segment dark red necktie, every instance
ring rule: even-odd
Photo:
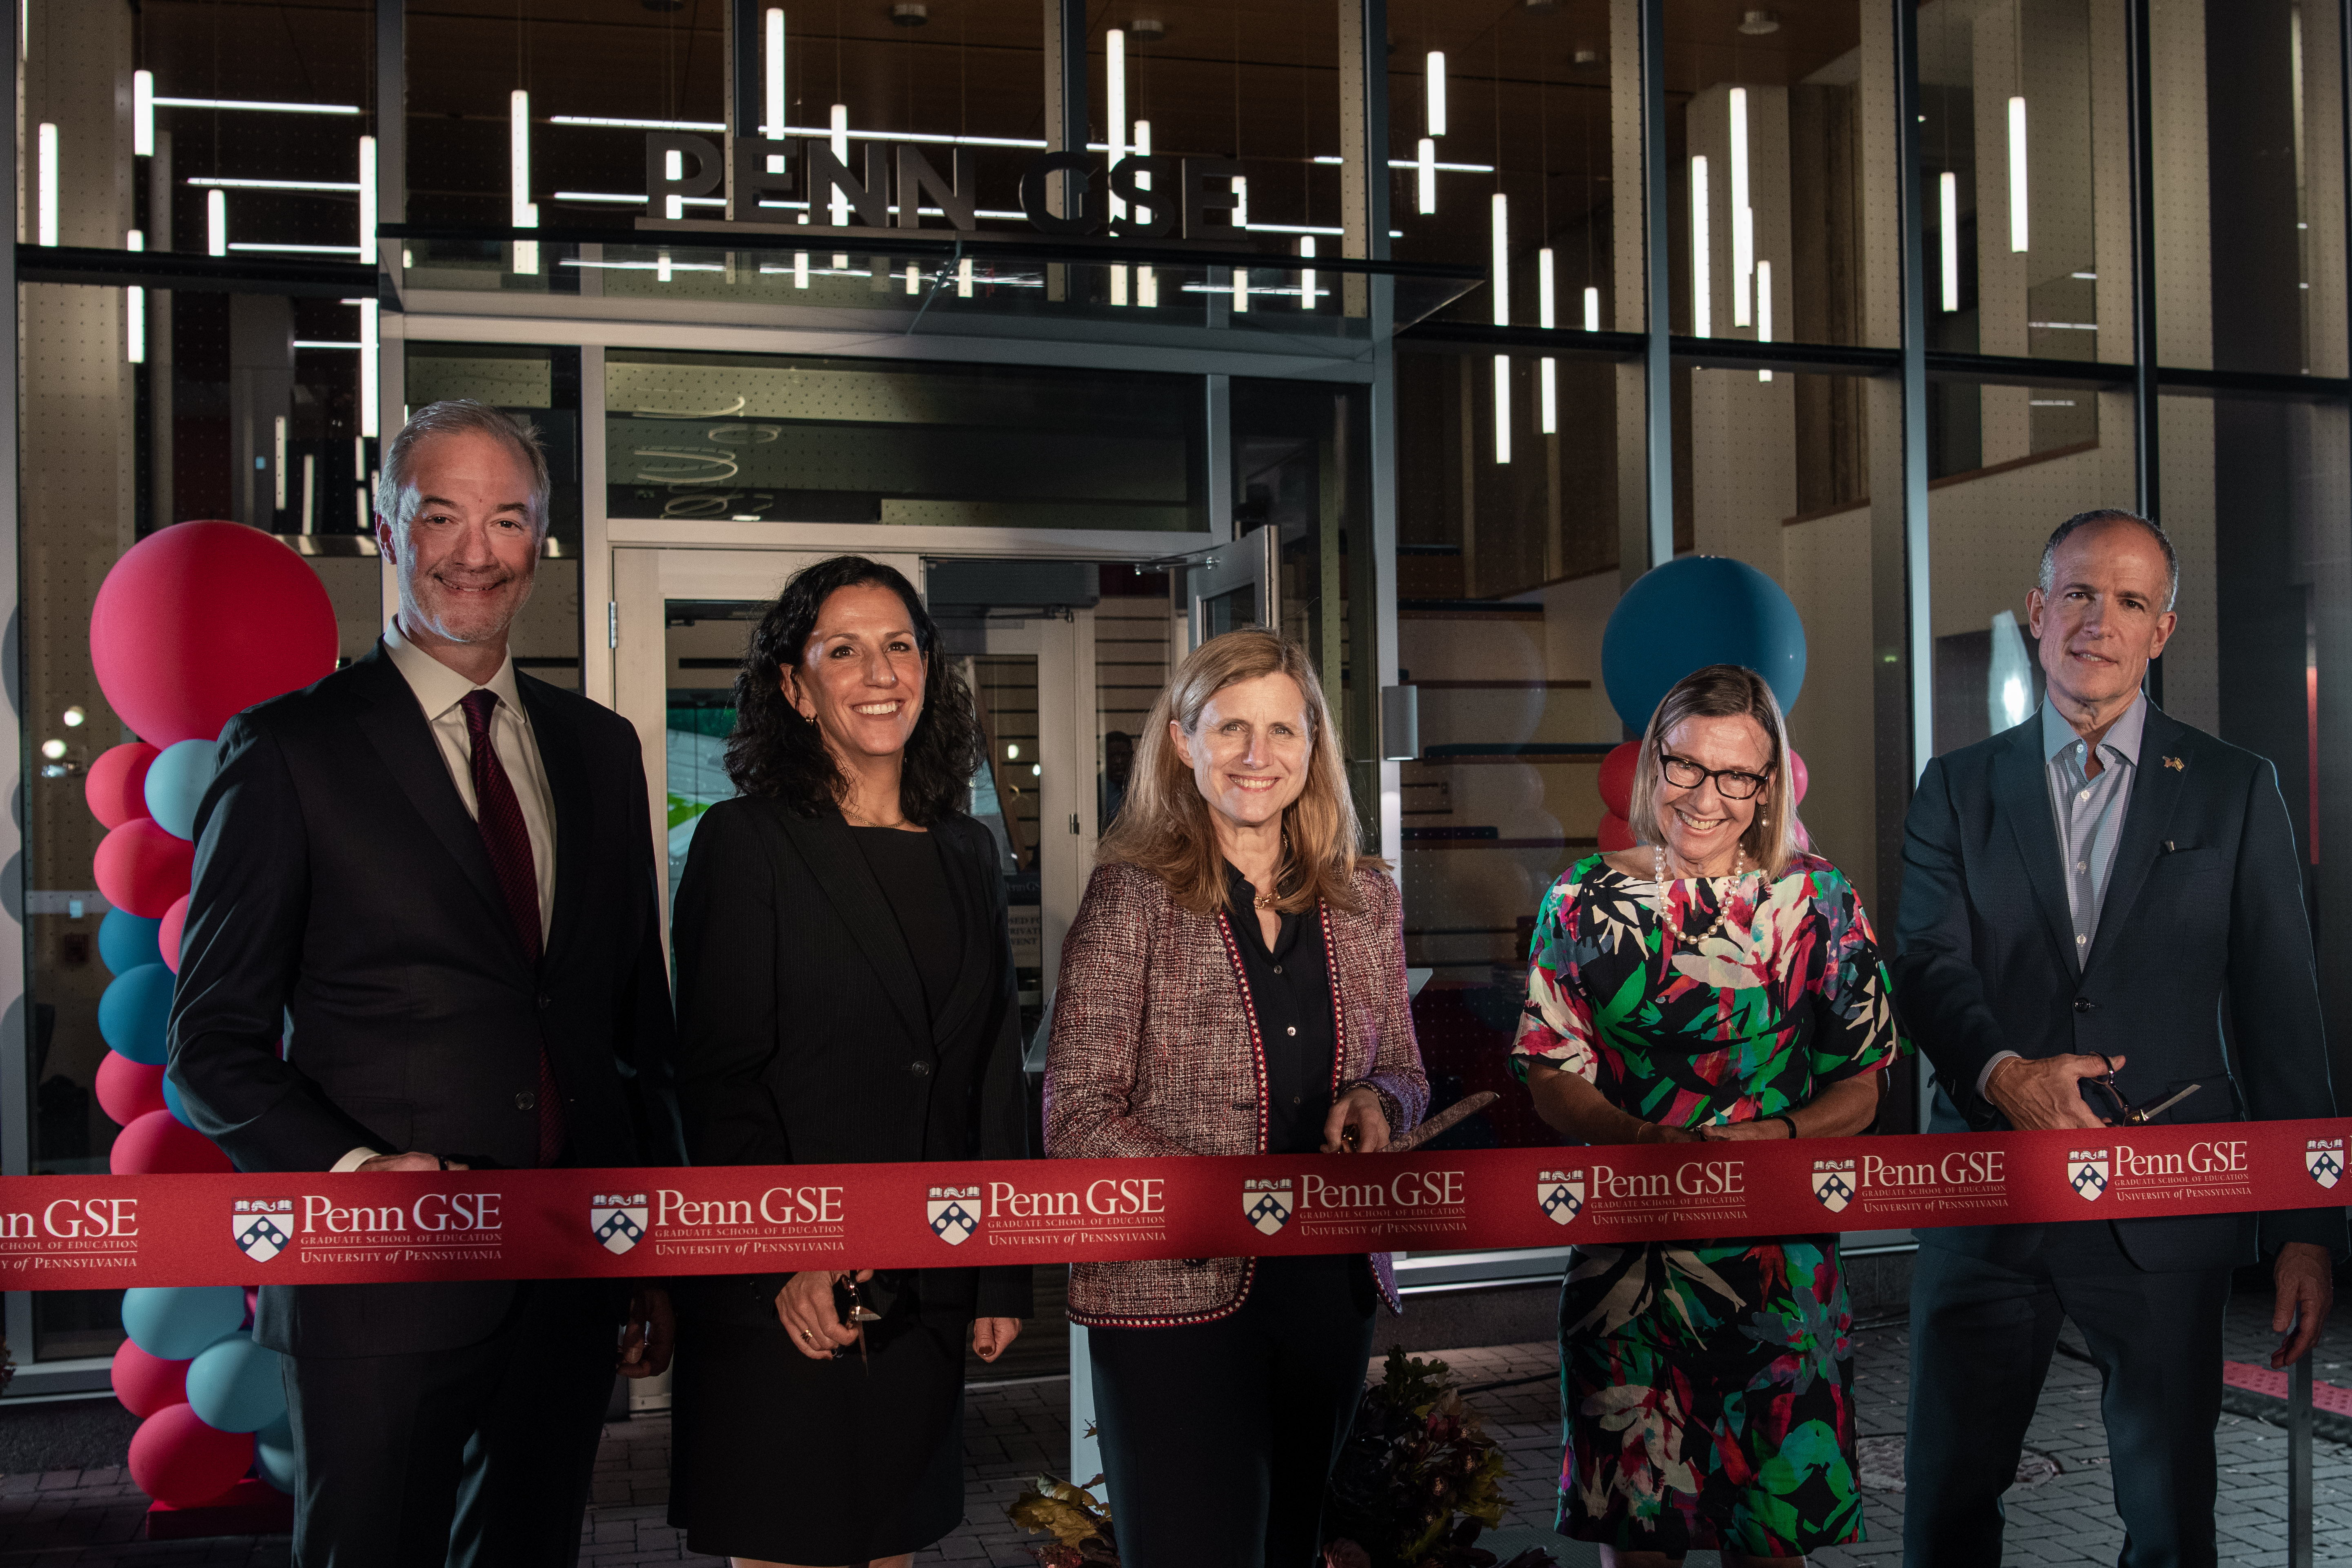
[[[470,773],[476,798],[478,826],[518,937],[534,972],[541,955],[541,909],[532,846],[519,800],[490,738],[491,716],[499,700],[497,692],[485,689],[472,691],[462,701],[468,733]],[[542,1042],[539,1054],[536,1100],[539,1136],[538,1163],[542,1168],[558,1163],[565,1142],[564,1119],[558,1088]]]

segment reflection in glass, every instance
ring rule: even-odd
[[[1173,532],[1206,531],[1197,382],[1173,375],[788,357],[616,352],[607,357],[607,506],[609,516]]]

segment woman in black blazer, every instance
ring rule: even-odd
[[[753,635],[735,692],[739,716],[726,761],[740,797],[711,806],[698,824],[672,920],[679,1013],[678,1085],[689,1157],[697,1164],[774,1164],[1020,1158],[1027,1155],[1018,1016],[1005,899],[992,836],[961,809],[982,747],[970,695],[910,584],[890,567],[847,555],[814,564],[793,576]],[[731,1556],[739,1566],[901,1564],[955,1528],[964,1514],[961,1421],[965,1343],[992,1362],[1012,1342],[1030,1308],[1029,1270],[1019,1268],[712,1277],[680,1283],[670,1518],[694,1552]],[[860,1337],[841,1311],[853,1282],[861,1306],[882,1314]]]

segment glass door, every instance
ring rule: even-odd
[[[995,837],[1013,913],[1015,956],[1026,1026],[1034,1026],[1056,973],[1060,948],[1091,867],[1104,763],[1097,710],[1092,608],[941,628],[944,648],[972,689],[987,743],[984,763],[974,775],[971,810]],[[793,571],[838,552],[621,548],[614,551],[612,637],[617,709],[639,732],[661,863],[664,922],[701,813],[733,793],[723,766],[724,743],[735,722],[732,689],[751,632]],[[869,557],[894,567],[928,594],[923,558],[866,552]]]
[[[1280,534],[1276,525],[1255,527],[1236,542],[1209,551],[1201,563],[1191,565],[1186,572],[1189,647],[1193,647],[1222,633],[1254,625],[1280,626]]]

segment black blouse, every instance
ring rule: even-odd
[[[1227,917],[1239,952],[1265,1055],[1268,1099],[1267,1151],[1273,1153],[1310,1153],[1322,1149],[1324,1122],[1333,1101],[1332,1078],[1337,1043],[1331,985],[1319,906],[1302,914],[1281,913],[1276,936],[1270,947],[1264,940],[1251,882],[1228,864]]]
[[[961,976],[964,943],[962,925],[932,833],[852,826],[850,834],[887,898],[918,973],[928,1008],[935,1016]]]

